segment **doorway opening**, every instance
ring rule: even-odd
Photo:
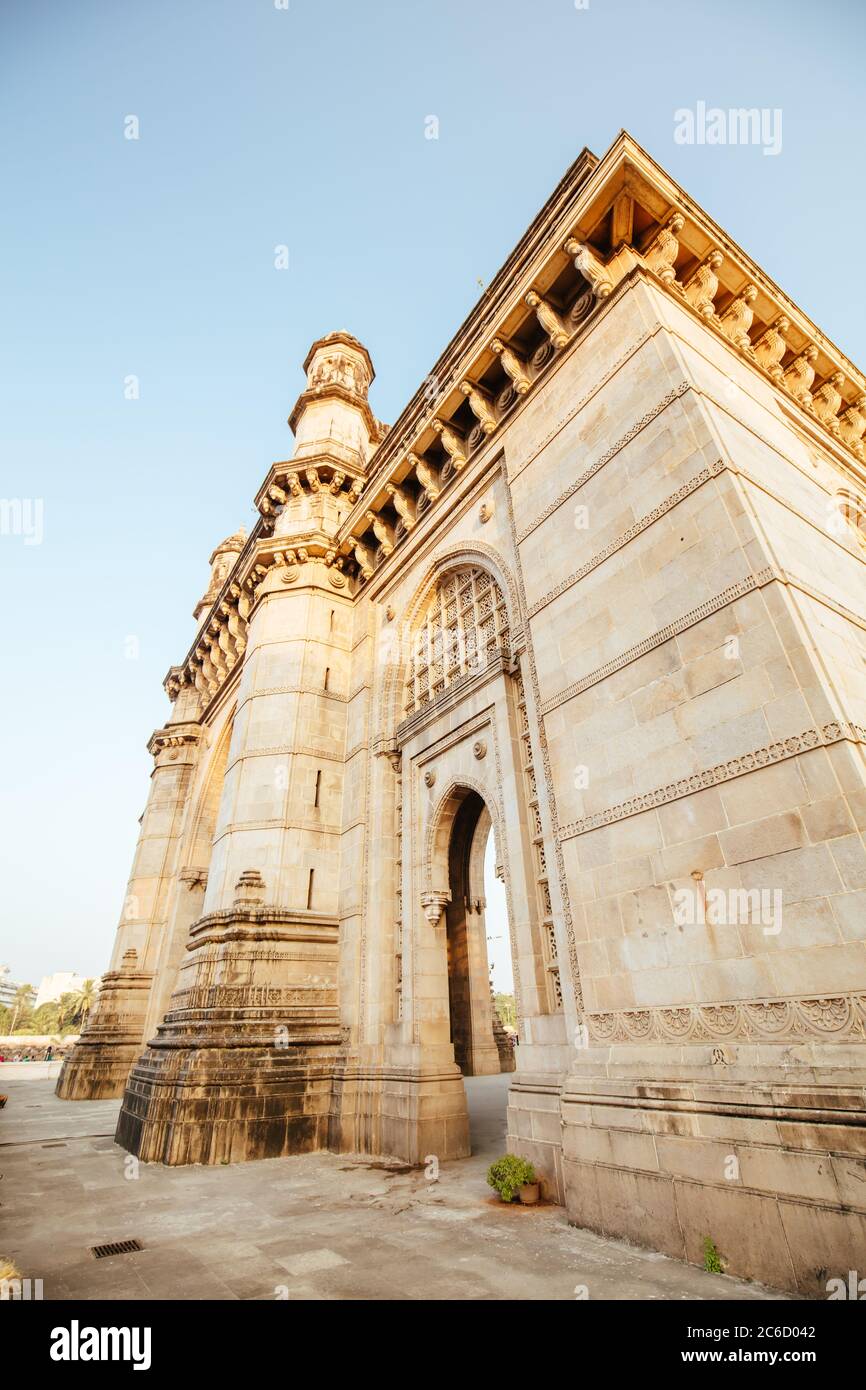
[[[504,886],[496,871],[496,849],[491,817],[482,796],[468,789],[455,815],[451,831],[448,855],[450,900],[446,908],[450,1032],[457,1064],[465,1077],[492,1076],[515,1070],[513,1038],[516,1034],[510,944]]]

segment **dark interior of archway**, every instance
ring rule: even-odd
[[[467,909],[470,891],[469,866],[473,837],[484,806],[483,798],[473,791],[468,791],[454,819],[449,848],[449,884],[451,899],[446,908],[446,916],[451,1039],[455,1052],[455,1059],[464,1075],[471,1074],[472,1036],[470,979],[467,925]]]

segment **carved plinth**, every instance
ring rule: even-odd
[[[338,929],[336,921],[313,914],[238,903],[233,908],[203,917],[191,930],[187,958],[165,1019],[130,1074],[118,1123],[117,1142],[143,1160],[176,1164],[242,1161],[327,1148],[331,1085],[342,1047],[336,996]]]
[[[132,969],[122,969],[105,973],[98,997],[80,1037],[63,1064],[56,1087],[56,1095],[63,1100],[88,1100],[122,1097],[129,1072],[142,1048],[146,1013],[153,978],[153,974]]]

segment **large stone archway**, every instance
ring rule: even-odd
[[[547,881],[537,857],[536,790],[519,646],[515,651],[509,585],[501,582],[484,553],[464,547],[441,558],[409,605],[411,620],[403,637],[404,664],[392,673],[392,687],[402,690],[402,706],[388,742],[389,756],[397,771],[393,791],[399,824],[397,886],[400,922],[394,939],[396,1000],[385,1056],[398,1056],[408,1047],[422,1076],[434,1066],[445,1068],[442,1083],[463,1112],[462,1075],[490,1074],[515,1064],[497,1041],[489,984],[484,909],[483,856],[486,839],[493,828],[504,884],[519,1029],[528,1046],[518,1052],[543,1069],[543,1047],[564,1037],[562,1005],[556,979],[560,957],[552,914],[545,919]],[[463,1127],[456,1152],[468,1151],[468,1131]]]
[[[463,1065],[473,1065],[471,794],[479,796],[495,825],[508,907],[521,1040],[509,1095],[508,1148],[529,1158],[577,1223],[698,1261],[708,1231],[734,1272],[809,1291],[817,1269],[855,1267],[866,1224],[854,1167],[863,1148],[866,875],[863,656],[866,571],[854,502],[827,527],[833,497],[861,495],[862,385],[807,322],[730,240],[717,266],[719,229],[623,133],[602,161],[579,159],[390,431],[372,415],[370,354],[344,331],[315,342],[292,419],[296,449],[262,480],[254,531],[225,542],[190,649],[166,679],[172,716],[150,742],[157,764],[132,882],[142,912],[123,922],[101,1002],[60,1087],[66,1095],[116,1094],[137,1052],[170,900],[189,861],[180,853],[203,759],[237,702],[205,899],[183,945],[185,981],[128,1083],[119,1138],[143,1158],[208,1163],[319,1148],[396,1155],[416,1164],[469,1152]],[[449,983],[448,948],[465,956],[464,1023],[454,1031],[456,976]],[[779,895],[785,923],[761,921],[763,899]],[[734,1154],[743,1179],[729,1181],[724,1162]]]

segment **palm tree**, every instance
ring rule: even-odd
[[[14,1032],[18,1017],[31,1007],[34,994],[33,986],[29,984],[21,984],[16,990],[13,1000],[12,1022],[10,1028],[10,1034]]]
[[[80,1029],[84,1024],[95,1000],[98,990],[94,979],[86,979],[79,988],[64,995],[60,1002],[60,1023],[64,1025],[77,1025]]]

